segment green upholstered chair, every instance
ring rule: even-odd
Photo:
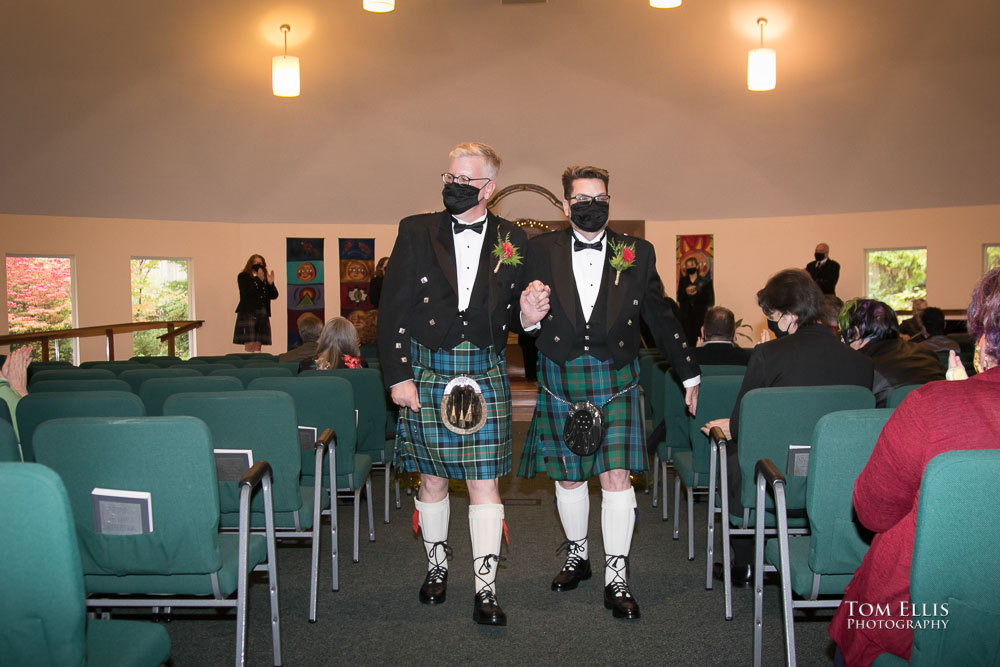
[[[696,416],[688,415],[690,449],[674,452],[675,487],[673,540],[679,539],[679,516],[680,494],[682,483],[686,490],[687,517],[688,560],[694,560],[693,515],[693,504],[694,494],[707,495],[709,487],[708,480],[710,469],[710,448],[707,436],[699,428],[710,420],[730,417],[743,379],[741,375],[703,375],[700,387]],[[714,538],[714,534],[709,533],[708,538],[706,586],[711,589]],[[709,529],[714,531],[714,522],[709,522]],[[664,483],[664,496],[667,491]]]
[[[0,567],[4,573],[0,583],[0,658],[6,667],[23,667],[75,665],[112,666],[155,666],[168,661],[171,642],[164,628],[154,623],[118,620],[87,619],[83,576],[71,510],[65,487],[56,473],[39,464],[0,463],[0,505],[5,509],[0,516]]]
[[[45,421],[58,418],[81,417],[136,417],[145,416],[145,409],[139,397],[129,392],[115,391],[99,391],[97,392],[60,392],[30,393],[19,401],[16,411],[22,452],[25,461],[34,461],[33,439],[35,430]]]
[[[0,420],[0,462],[21,462],[21,455],[19,445],[12,424],[8,421]]]
[[[236,609],[235,665],[245,664],[248,573],[262,564],[268,573],[274,665],[281,664],[277,571],[273,543],[273,522],[268,518],[268,538],[249,534],[249,509],[254,488],[262,487],[256,495],[270,509],[270,469],[265,460],[258,460],[239,482],[240,531],[236,534],[219,534],[220,503],[211,433],[203,422],[187,417],[57,419],[41,424],[36,434],[38,461],[58,472],[65,484],[74,518],[89,608],[106,610],[118,608],[211,607]],[[95,530],[92,490],[96,489],[149,493],[150,531],[133,534],[109,534]]]
[[[877,667],[891,667],[908,664],[914,667],[934,667],[940,665],[996,665],[1000,657],[1000,595],[1000,571],[997,567],[996,548],[1000,540],[1000,526],[994,513],[996,481],[1000,476],[1000,449],[987,450],[959,450],[942,453],[932,459],[925,468],[920,488],[911,566],[909,598],[915,608],[932,610],[937,603],[938,616],[923,620],[946,620],[946,627],[914,627],[910,662],[889,654],[881,654],[873,664]],[[940,610],[943,603],[948,603],[946,618]]]
[[[894,408],[898,407],[909,393],[923,385],[919,384],[907,384],[895,388],[888,394],[886,406],[888,408]]]
[[[314,541],[319,539],[318,517],[316,510],[314,488],[300,485],[301,462],[296,407],[291,397],[285,392],[256,390],[239,390],[226,392],[173,394],[166,399],[163,408],[164,415],[185,415],[199,418],[209,426],[215,449],[252,450],[253,461],[267,461],[272,469],[274,521],[278,537]],[[221,522],[223,529],[235,529],[238,524],[238,486],[233,481],[218,481],[222,515]],[[264,528],[263,504],[255,499],[252,509],[251,523],[255,531]]]
[[[642,368],[640,364],[640,385],[643,389],[644,401],[650,412],[650,418],[646,432],[647,438],[661,421],[665,423],[664,407],[665,403],[665,382],[671,368],[670,362],[661,356],[654,356],[647,374],[649,380],[643,387]],[[653,467],[653,492],[652,503],[654,507],[659,506],[658,484],[659,476],[659,445],[665,443],[666,439],[665,434],[663,439],[657,444]],[[672,460],[669,460],[667,467],[672,467]]]
[[[167,367],[177,362],[182,361],[181,357],[168,355],[160,355],[158,356],[133,356],[128,360],[132,362],[144,363],[159,367]]]
[[[273,364],[269,367],[251,367],[245,366],[241,368],[225,369],[219,369],[210,371],[208,376],[228,376],[237,378],[246,386],[254,379],[262,377],[291,377],[293,374],[287,369]]]
[[[29,381],[34,374],[46,370],[80,370],[75,366],[67,361],[58,360],[60,361],[49,361],[45,362],[39,361],[31,361],[26,371]]]
[[[6,401],[0,400],[0,420],[5,421],[12,424],[13,422],[12,416]]]
[[[223,355],[198,355],[190,358],[189,362],[202,363],[229,362],[230,357]]]
[[[714,470],[719,469],[718,484],[722,517],[722,545],[725,596],[725,618],[732,619],[732,601],[730,559],[730,535],[755,535],[754,510],[756,498],[755,469],[757,461],[763,459],[786,462],[790,445],[810,445],[816,423],[823,415],[840,410],[873,409],[876,401],[870,390],[862,387],[833,385],[809,387],[771,387],[752,390],[743,396],[740,412],[738,447],[738,459],[741,475],[741,502],[744,508],[742,515],[729,513],[728,493],[728,465],[726,459],[726,442],[719,429],[713,429],[711,438],[710,482],[708,521],[714,523],[716,494]],[[785,489],[787,509],[799,511],[805,508],[805,477],[789,477]],[[790,534],[807,533],[807,520],[803,518],[789,518]],[[773,502],[768,497],[768,512],[765,518],[770,536],[774,534]]]
[[[855,521],[853,507],[853,492],[855,481],[865,467],[881,431],[892,413],[892,408],[833,412],[822,417],[816,422],[809,455],[805,505],[809,527],[809,535],[789,536],[785,506],[786,475],[781,472],[787,461],[762,460],[757,464],[756,501],[754,664],[761,665],[763,609],[763,572],[777,570],[780,575],[786,658],[789,664],[795,664],[794,609],[837,608],[845,590],[868,549],[871,533]],[[764,541],[764,504],[767,491],[774,497],[778,537]]]
[[[336,434],[331,444],[335,455],[328,458],[324,467],[325,449],[317,443],[307,449],[301,445],[302,485],[313,489],[316,507],[331,516],[333,590],[339,590],[339,572],[338,519],[335,511],[337,494],[349,494],[353,500],[354,518],[353,549],[352,556],[354,563],[359,561],[359,547],[361,490],[365,486],[371,499],[371,457],[357,452],[355,400],[351,384],[341,377],[316,376],[289,378],[259,378],[252,381],[248,389],[281,391],[291,396],[295,404],[298,426],[315,429],[317,437],[329,428]],[[315,525],[317,538],[313,544],[313,581],[315,585],[319,550],[319,521]],[[369,541],[374,541],[372,502],[367,500]],[[320,507],[320,492],[323,488],[329,491],[324,505]],[[315,484],[316,469],[322,471],[320,485]],[[337,481],[335,486],[330,484],[331,477]]]
[[[202,375],[198,371],[180,368],[152,367],[144,369],[123,371],[118,377],[129,384],[133,393],[138,394],[142,383],[147,380],[156,378],[189,377]]]
[[[230,353],[224,356],[228,359],[240,359],[244,361],[276,361],[278,356],[270,353],[257,352],[255,353]]]
[[[212,377],[198,375],[194,376],[155,378],[150,379],[142,383],[138,394],[145,407],[147,416],[159,416],[163,414],[163,404],[170,395],[181,393],[239,391],[244,388],[242,382],[237,378],[224,376]]]
[[[35,382],[30,388],[31,393],[46,392],[81,392],[104,391],[120,391],[131,392],[130,384],[118,379],[65,379],[63,380],[47,380]]]
[[[33,387],[35,383],[44,381],[63,380],[71,379],[76,380],[101,379],[113,379],[116,377],[114,373],[105,369],[81,369],[71,367],[67,368],[53,369],[39,371],[31,375],[28,382],[29,391]]]
[[[89,361],[80,364],[80,369],[96,369],[109,370],[117,376],[126,370],[134,370],[153,367],[149,364],[145,364],[140,362],[128,361]]]
[[[384,474],[384,523],[389,523],[389,492],[395,442],[395,436],[385,437],[386,413],[385,389],[380,369],[352,369],[310,370],[301,372],[300,377],[330,376],[344,378],[350,382],[354,391],[355,406],[358,411],[357,444],[357,452],[371,457],[373,470],[382,470]],[[396,485],[396,508],[401,506],[398,479]]]

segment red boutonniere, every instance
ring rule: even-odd
[[[634,243],[627,245],[623,242],[616,243],[609,240],[608,245],[614,253],[610,260],[610,264],[616,271],[615,285],[619,285],[620,273],[632,267],[636,259]]]
[[[515,266],[522,264],[522,259],[519,248],[510,242],[509,233],[502,240],[498,232],[498,240],[496,244],[493,248],[491,254],[498,259],[497,263],[494,270],[494,274],[498,272],[501,264]]]

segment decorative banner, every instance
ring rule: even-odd
[[[359,239],[339,238],[340,260],[340,280],[341,314],[353,322],[358,331],[362,344],[374,343],[376,332],[376,320],[377,314],[369,298],[370,281],[374,273],[374,254],[375,244],[374,239]]]
[[[676,285],[684,275],[684,264],[688,258],[696,258],[699,268],[699,275],[705,276],[714,281],[714,239],[712,234],[705,234],[701,235],[677,235],[676,240],[677,254]]]
[[[298,330],[298,319],[307,312],[313,314],[325,323],[325,298],[323,250],[324,238],[286,238],[287,307],[288,343],[289,349],[302,343]]]

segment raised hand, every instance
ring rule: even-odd
[[[31,360],[31,347],[22,347],[11,353],[6,359],[0,372],[14,390],[22,396],[27,395],[27,368]]]
[[[550,309],[549,299],[550,295],[550,288],[540,281],[535,280],[524,289],[520,297],[521,317],[522,325],[526,328],[531,327],[540,322]]]

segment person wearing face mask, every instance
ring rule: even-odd
[[[654,247],[645,240],[617,234],[607,226],[609,216],[608,171],[590,166],[569,168],[561,175],[564,192],[563,209],[570,221],[569,229],[542,234],[529,241],[528,278],[550,287],[549,312],[537,327],[525,327],[536,335],[539,391],[518,474],[529,478],[544,472],[555,481],[556,506],[565,535],[566,561],[550,585],[553,591],[569,591],[592,576],[588,531],[590,503],[588,478],[598,476],[602,493],[601,520],[605,562],[603,601],[615,618],[639,619],[640,609],[626,579],[637,502],[628,474],[646,470],[647,460],[642,434],[642,418],[637,381],[641,318],[647,320],[660,350],[671,360],[686,389],[686,403],[695,412],[700,372],[678,322],[664,299],[662,283],[656,270]],[[593,453],[581,454],[581,443],[598,447]],[[593,427],[597,420],[587,404],[600,410],[601,424]],[[574,429],[582,423],[587,437],[578,439]]]
[[[490,146],[482,143],[463,143],[451,150],[449,168],[442,176],[445,211],[411,216],[400,222],[380,300],[377,337],[382,371],[393,402],[401,408],[396,437],[396,462],[404,470],[421,474],[421,484],[415,502],[414,527],[421,530],[428,569],[418,597],[423,604],[439,604],[446,600],[448,571],[449,479],[465,480],[469,493],[469,521],[476,588],[472,618],[479,624],[506,625],[506,615],[496,599],[496,570],[500,555],[504,510],[498,491],[498,478],[511,471],[511,401],[504,354],[512,313],[521,312],[525,325],[535,324],[549,308],[543,291],[524,291],[524,258],[527,237],[520,228],[488,211],[486,204],[496,187],[495,179],[502,160]],[[465,409],[455,410],[452,397],[461,395]],[[444,403],[446,390],[459,393],[449,394],[450,412]]]
[[[835,294],[837,283],[839,279],[840,269],[840,264],[829,258],[830,247],[825,243],[821,243],[816,246],[814,255],[815,259],[807,264],[806,270],[820,288],[823,294]]]
[[[872,389],[874,376],[874,365],[871,359],[843,344],[823,322],[825,317],[822,293],[809,274],[800,269],[786,269],[772,276],[757,294],[758,303],[765,315],[783,335],[773,340],[759,344],[753,348],[731,418],[715,420],[705,425],[702,430],[707,433],[713,426],[720,426],[728,441],[727,452],[730,514],[742,514],[740,469],[737,455],[738,449],[740,404],[744,395],[754,389],[766,387],[842,385],[855,385]],[[753,536],[733,536],[730,541],[733,548],[732,582],[747,586],[752,582]],[[724,575],[721,564],[716,563],[714,575],[721,581]]]
[[[677,289],[677,302],[680,309],[682,326],[689,345],[696,346],[699,336],[699,330],[703,322],[708,309],[714,306],[714,290],[713,283],[707,274],[701,276],[698,260],[694,257],[688,257],[684,262],[684,273],[679,279]]]
[[[275,275],[273,270],[268,271],[265,259],[261,255],[255,254],[249,257],[243,270],[238,274],[239,302],[236,309],[237,316],[233,339],[234,344],[243,344],[246,352],[260,352],[263,345],[271,345],[270,319],[271,314],[270,301],[278,299],[278,291],[274,283]]]

